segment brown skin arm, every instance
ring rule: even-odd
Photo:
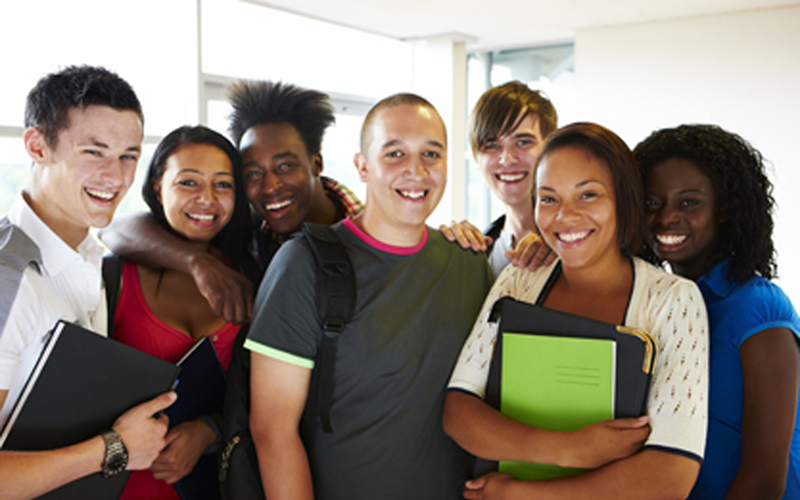
[[[188,274],[193,278],[199,291],[209,303],[216,316],[223,317],[226,321],[239,324],[249,320],[253,305],[253,285],[246,277],[224,265],[219,259],[195,246],[184,241],[166,231],[156,220],[151,213],[140,213],[117,216],[110,225],[99,232],[100,239],[115,253],[135,262],[154,269],[166,268]]]
[[[653,450],[645,450],[630,457],[609,464],[601,468],[578,475],[555,480],[534,482],[517,481],[505,474],[492,473],[467,482],[464,492],[464,498],[479,500],[530,500],[557,500],[590,498],[594,500],[672,500],[685,499],[692,487],[699,471],[699,463],[684,456]]]
[[[2,499],[7,500],[24,500],[37,497],[58,487],[90,474],[99,472],[105,455],[105,445],[102,437],[97,436],[86,441],[70,446],[53,450],[34,452],[20,452],[0,451],[0,483],[2,487]],[[129,454],[128,470],[136,470],[148,468],[165,444],[164,439],[168,424],[167,417],[162,414],[157,420],[151,416],[169,406],[175,399],[175,393],[168,393],[136,406],[118,418],[113,427],[121,436]],[[5,399],[7,391],[0,391],[0,407]]]
[[[299,425],[306,400],[312,370],[252,352],[251,353],[251,406],[250,427],[257,453],[262,480],[267,498],[271,500],[313,500],[313,488],[307,456],[299,434]]]
[[[173,484],[180,480],[190,473],[207,448],[216,441],[216,435],[205,423],[199,420],[194,420],[182,423],[170,429],[165,438],[166,445],[154,461],[150,468],[155,479],[163,480],[168,484]]]
[[[477,397],[457,391],[449,391],[446,397],[443,420],[445,432],[463,448],[474,455],[492,460],[509,460],[551,464],[567,467],[596,468],[612,461],[627,457],[639,450],[650,431],[646,417],[638,419],[619,419],[600,422],[572,432],[558,432],[538,429],[516,421],[502,414]]]
[[[758,498],[763,500],[780,499],[784,491],[797,404],[798,386],[798,349],[794,334],[786,328],[773,328],[761,332],[747,339],[740,348],[744,385],[742,436],[742,458],[740,468],[726,495],[726,500],[734,500]]]
[[[526,268],[531,271],[535,271],[539,267],[543,265],[549,265],[556,260],[557,256],[537,233],[530,233],[522,238],[515,248],[510,250],[506,250],[505,255],[514,267]]]

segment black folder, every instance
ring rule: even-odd
[[[71,323],[60,321],[54,327],[38,361],[0,435],[0,447],[5,450],[31,451],[52,449],[81,442],[111,428],[116,419],[127,410],[171,389],[178,370],[175,365],[109,339]],[[118,500],[129,475],[128,471],[106,479],[98,472],[63,486],[41,497],[47,500]]]
[[[170,427],[203,416],[221,412],[226,382],[225,375],[210,338],[204,337],[196,342],[193,346],[176,364],[180,369],[177,387],[178,401],[164,412],[170,417]],[[203,454],[191,472],[173,485],[182,500],[214,500],[221,499],[221,495],[217,473],[219,458],[217,453]]]
[[[509,334],[526,334],[547,336],[602,339],[613,340],[616,346],[616,367],[614,391],[614,418],[640,417],[646,413],[650,383],[657,353],[657,346],[652,336],[644,330],[610,324],[505,297],[496,302],[490,315],[490,322],[500,322],[486,388],[486,402],[495,409],[501,410],[503,347],[504,337]],[[475,470],[476,476],[497,470],[499,462],[477,459]]]

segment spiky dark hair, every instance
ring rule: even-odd
[[[241,145],[242,136],[252,127],[262,124],[289,123],[296,129],[306,146],[309,156],[320,153],[324,131],[335,122],[334,109],[327,94],[280,82],[264,81],[239,81],[231,86],[228,96],[233,108],[229,130],[237,147]]]

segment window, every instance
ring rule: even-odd
[[[555,105],[559,118],[559,126],[576,121],[577,113],[577,104],[574,62],[574,43],[551,46],[470,54],[468,62],[468,93],[469,111],[488,88],[514,80],[518,80],[527,84],[530,88],[543,91]],[[480,172],[471,151],[467,151],[467,218],[479,228],[484,228],[493,220],[504,212],[502,204],[493,197]]]
[[[329,93],[337,110],[337,125],[327,131],[323,146],[326,174],[344,183],[362,197],[364,192],[351,161],[358,147],[361,120],[373,102],[386,95],[413,88],[413,47],[407,43],[282,12],[252,3],[232,0],[141,0],[131,9],[109,9],[106,0],[73,0],[69,2],[31,0],[4,11],[0,42],[4,47],[15,47],[24,39],[27,50],[7,50],[3,65],[14,78],[0,79],[0,168],[4,179],[0,191],[0,213],[6,213],[17,193],[27,184],[30,162],[21,144],[25,96],[41,76],[69,65],[91,64],[105,66],[130,82],[142,102],[145,116],[145,142],[136,182],[118,212],[146,209],[139,193],[152,151],[160,139],[174,128],[186,124],[204,123],[225,134],[229,109],[224,93],[225,85],[239,78],[282,80]],[[37,31],[49,36],[32,36],[29,18],[37,18]]]
[[[22,144],[25,100],[28,92],[42,76],[70,65],[101,65],[117,73],[134,87],[143,107],[145,118],[145,153],[139,163],[137,178],[143,177],[153,147],[161,137],[177,126],[197,121],[197,94],[186,91],[197,87],[196,54],[196,0],[139,0],[130,8],[110,8],[106,0],[71,0],[67,2],[54,2],[47,0],[28,0],[3,9],[0,45],[5,47],[3,62],[5,74],[14,76],[0,79],[0,157],[3,179],[0,198],[0,215],[7,212],[14,197],[28,182],[30,163]],[[121,210],[145,209],[137,183],[123,202]],[[31,26],[32,18],[36,23],[35,30]]]

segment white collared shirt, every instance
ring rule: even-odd
[[[75,323],[106,336],[106,308],[101,272],[103,248],[90,234],[79,246],[77,252],[70,247],[47,226],[33,211],[20,194],[12,206],[8,215],[9,221],[23,231],[40,250],[41,260],[38,266],[30,265],[25,268],[17,289],[0,290],[1,294],[15,294],[9,310],[0,312],[8,315],[0,336],[0,389],[9,391],[0,413],[0,425],[5,422],[40,353],[45,335],[61,319]]]

